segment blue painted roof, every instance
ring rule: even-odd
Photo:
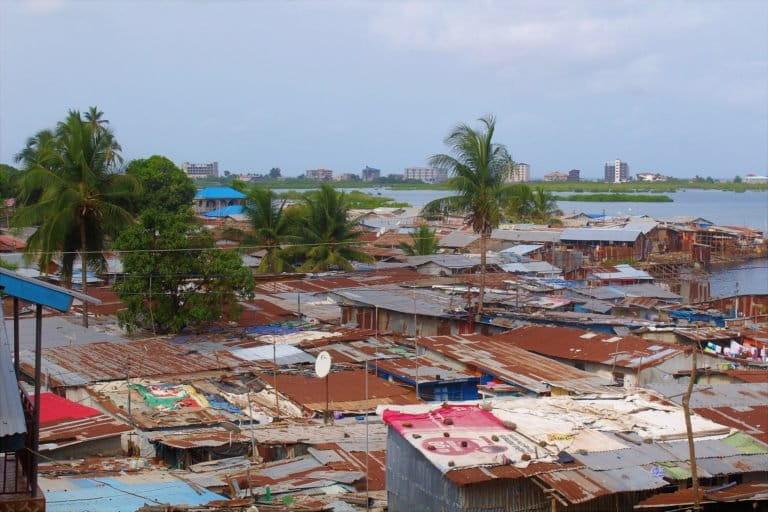
[[[203,214],[206,217],[226,217],[231,215],[242,214],[244,213],[244,207],[240,205],[234,205],[210,211]]]
[[[195,196],[195,199],[241,199],[246,197],[246,195],[230,187],[210,187],[199,190]]]
[[[50,512],[69,512],[75,510],[87,510],[91,512],[133,512],[146,504],[155,505],[162,503],[193,506],[204,505],[210,501],[223,499],[224,497],[202,488],[194,489],[188,484],[167,473],[157,471],[132,475],[122,475],[111,478],[62,478],[55,481],[42,478],[40,484],[46,499],[46,510]]]

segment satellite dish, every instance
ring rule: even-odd
[[[315,372],[317,377],[322,378],[327,376],[330,370],[331,366],[331,358],[330,354],[326,351],[322,351],[316,358],[315,367]]]
[[[220,426],[231,433],[239,433],[241,430],[238,426],[231,422],[225,421],[220,423]]]

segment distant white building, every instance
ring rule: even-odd
[[[203,163],[196,163],[184,162],[182,165],[182,169],[190,178],[197,179],[208,178],[212,177],[217,179],[219,176],[218,162],[214,161],[215,162]]]
[[[657,173],[645,172],[635,174],[638,180],[639,181],[650,182],[663,181],[667,181],[667,177]]]
[[[749,174],[743,179],[744,182],[750,184],[767,184],[768,182],[768,176],[761,176]]]
[[[608,182],[619,183],[629,181],[629,167],[628,163],[616,158],[615,160],[606,162],[604,166],[604,181]]]
[[[530,168],[529,164],[520,162],[521,163],[515,163],[510,169],[506,178],[506,183],[517,183],[526,182],[530,181]]]
[[[404,180],[420,180],[426,183],[438,183],[444,181],[448,178],[448,170],[428,167],[411,167],[404,169]]]

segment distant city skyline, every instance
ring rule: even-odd
[[[308,169],[329,168],[338,173],[359,173],[367,164],[381,170],[382,175],[402,173],[405,168],[427,166],[429,156],[447,150],[442,141],[453,126],[493,112],[498,118],[496,141],[507,145],[515,160],[530,163],[532,180],[554,170],[581,169],[581,179],[602,179],[604,162],[618,154],[633,167],[675,177],[712,176],[720,179],[768,172],[768,1],[715,2],[489,1],[479,6],[458,2],[313,2],[169,1],[0,0],[0,162],[13,165],[13,157],[36,131],[54,126],[71,109],[85,110],[96,104],[112,123],[127,160],[161,153],[177,163],[218,161],[220,171],[264,173],[279,166],[285,176],[298,176]]]

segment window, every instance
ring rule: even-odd
[[[624,386],[625,377],[624,373],[620,372],[613,372],[613,379],[615,384],[619,386]]]

